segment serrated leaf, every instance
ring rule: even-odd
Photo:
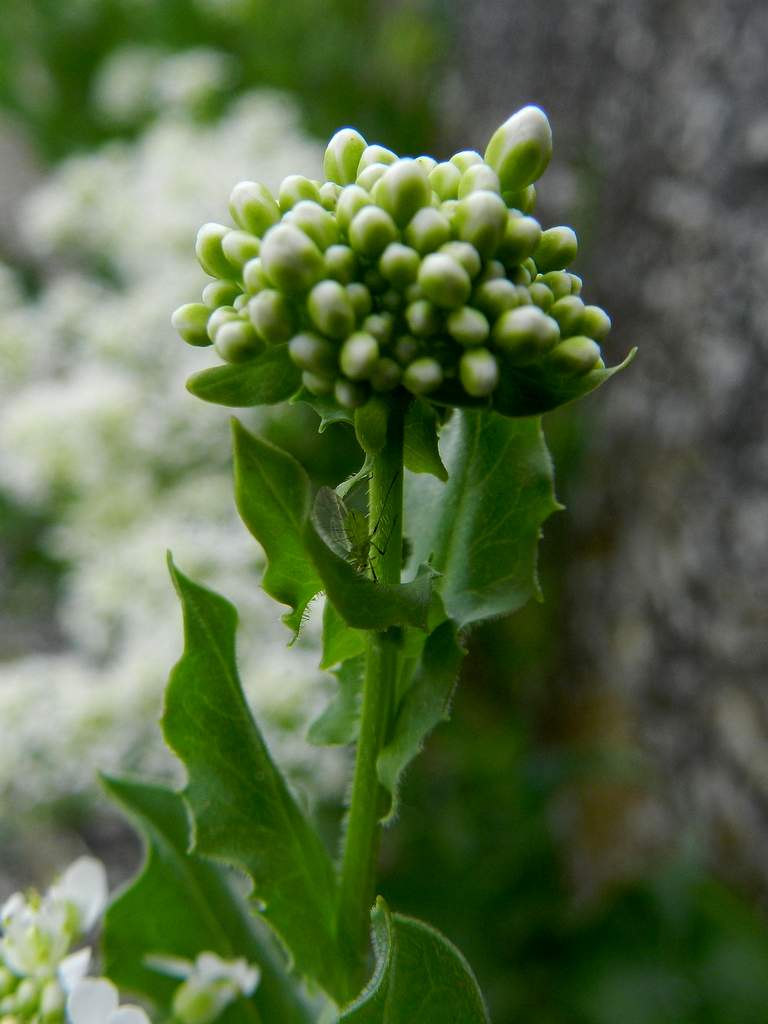
[[[409,405],[406,411],[404,422],[404,442],[403,455],[406,468],[415,473],[428,473],[443,481],[447,480],[448,476],[446,469],[441,460],[438,445],[438,417],[433,407],[423,399],[415,399]]]
[[[347,624],[330,601],[326,601],[323,612],[322,647],[322,656],[319,668],[326,670],[331,668],[363,653],[366,646],[366,635],[364,631],[354,629]]]
[[[323,433],[327,426],[337,423],[353,424],[353,413],[349,410],[342,408],[332,397],[322,396],[317,396],[302,387],[293,398],[294,402],[303,402],[311,407],[320,418],[319,433]]]
[[[287,344],[270,346],[257,358],[243,363],[222,365],[196,372],[187,380],[186,388],[195,396],[205,401],[230,407],[241,408],[264,404],[271,405],[288,399],[300,388],[301,374],[289,357]]]
[[[465,650],[459,645],[456,628],[452,622],[446,621],[436,628],[426,640],[414,677],[398,708],[391,738],[379,755],[377,766],[379,780],[392,796],[390,808],[385,821],[391,820],[397,813],[399,779],[405,769],[421,750],[427,736],[440,722],[448,719],[451,700]]]
[[[228,1012],[228,1024],[253,1024],[278,1019],[289,1024],[313,1024],[316,1011],[302,999],[297,985],[287,974],[286,965],[263,924],[252,915],[217,865],[188,852],[190,836],[187,810],[181,795],[158,784],[105,776],[102,780],[108,795],[117,802],[141,832],[145,849],[145,860],[136,878],[112,900],[105,917],[102,938],[104,971],[121,989],[152,1000],[158,1007],[168,1010],[178,981],[147,966],[147,957],[159,955],[193,960],[202,951],[213,951],[227,960],[242,957],[261,968],[261,980],[251,999],[235,1001]]]
[[[343,990],[335,929],[336,886],[333,865],[315,829],[303,814],[271,757],[247,706],[237,673],[235,655],[236,610],[226,599],[190,581],[171,564],[171,573],[184,611],[185,651],[173,671],[167,689],[162,723],[166,741],[186,766],[188,781],[183,791],[194,821],[194,852],[240,868],[253,880],[253,897],[263,903],[262,914],[286,946],[301,974],[316,981],[332,996]]]
[[[450,476],[446,485],[424,476],[408,478],[406,489],[406,522],[412,547],[411,568],[428,560],[440,575],[439,590],[447,615],[460,626],[513,612],[539,592],[536,571],[538,541],[542,523],[559,507],[554,494],[552,466],[538,418],[511,419],[489,411],[459,410],[444,428],[440,448]]]
[[[359,729],[360,707],[363,683],[365,658],[359,656],[346,661],[334,674],[338,682],[338,691],[324,712],[312,723],[308,735],[309,741],[318,746],[331,745],[346,745],[356,741]]]
[[[261,586],[274,599],[293,608],[282,620],[297,634],[307,605],[322,588],[322,583],[304,547],[303,530],[309,514],[311,499],[311,485],[305,470],[292,456],[273,445],[249,433],[236,419],[232,421],[236,504],[245,525],[264,549],[268,562]]]
[[[357,1000],[343,1010],[338,1024],[479,1024],[490,1024],[488,1014],[474,974],[460,951],[434,928],[418,920],[397,914],[392,915],[383,900],[379,898],[372,913],[376,969],[370,984]]]

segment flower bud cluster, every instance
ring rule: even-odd
[[[276,196],[257,182],[241,182],[233,191],[229,205],[235,227],[206,223],[198,234],[196,252],[203,269],[214,279],[203,291],[202,302],[182,306],[173,315],[175,329],[192,345],[213,345],[225,363],[253,360],[269,346],[285,343],[308,391],[351,409],[365,402],[372,392],[390,392],[399,388],[440,401],[442,389],[471,401],[491,397],[505,374],[535,367],[554,380],[579,376],[603,366],[600,345],[611,325],[603,309],[582,302],[580,279],[567,270],[577,255],[577,239],[570,227],[543,228],[531,214],[535,200],[534,181],[544,172],[552,151],[548,119],[538,107],[525,107],[510,118],[493,135],[484,154],[465,150],[440,163],[428,156],[404,159],[380,145],[370,145],[351,127],[335,133],[325,152],[323,182],[293,174],[283,181]]]

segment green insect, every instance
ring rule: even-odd
[[[387,543],[382,547],[374,540],[386,519],[388,500],[395,482],[395,476],[388,489],[382,510],[373,528],[369,531],[368,516],[361,510],[348,504],[331,488],[321,486],[315,499],[313,511],[313,519],[318,532],[332,550],[351,565],[359,573],[370,572],[374,582],[379,582],[371,558],[371,550],[382,556],[386,553]]]

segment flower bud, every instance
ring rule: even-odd
[[[504,265],[498,260],[488,260],[483,268],[481,273],[477,279],[477,284],[481,284],[489,280],[502,279],[506,277]]]
[[[323,280],[314,286],[310,292],[307,301],[307,308],[314,325],[323,333],[332,338],[340,340],[347,337],[354,328],[355,322],[355,312],[345,287],[335,280]]]
[[[535,185],[530,185],[520,191],[508,191],[502,190],[502,197],[509,208],[515,210],[519,211],[524,214],[529,214],[534,210],[536,202],[536,189]]]
[[[443,381],[443,372],[440,363],[432,357],[421,357],[408,365],[403,376],[403,385],[414,394],[419,395],[427,394],[437,389]]]
[[[582,336],[574,336],[564,340],[549,353],[545,364],[563,375],[572,376],[581,376],[593,370],[601,357],[600,346],[592,339]]]
[[[429,337],[439,332],[442,325],[441,317],[436,307],[426,299],[419,299],[407,305],[405,316],[410,331],[417,337]]]
[[[342,346],[339,357],[339,364],[344,375],[351,380],[358,381],[368,379],[379,357],[379,347],[375,337],[363,331],[358,331],[348,337]]]
[[[556,321],[542,312],[538,307],[531,305],[510,310],[502,315],[495,323],[492,332],[493,343],[516,365],[522,365],[533,362],[555,345],[559,337],[559,330]]]
[[[509,274],[509,279],[516,285],[527,286],[531,284],[533,278],[529,271],[524,266],[516,266]]]
[[[16,989],[12,998],[15,1012],[25,1017],[31,1017],[39,1004],[40,994],[40,990],[36,981],[31,978],[23,978]]]
[[[280,224],[270,229],[264,238],[261,255],[262,266],[268,279],[275,287],[288,292],[301,292],[307,290],[322,277],[324,269],[323,259],[320,251],[313,241],[294,224]]]
[[[437,160],[429,155],[421,155],[416,158],[416,161],[425,173],[428,176],[437,164]]]
[[[431,207],[423,207],[411,220],[405,230],[404,236],[406,243],[422,255],[435,251],[451,239],[451,226],[447,218],[439,211]]]
[[[334,134],[329,143],[324,154],[323,169],[326,178],[330,181],[342,186],[354,182],[361,157],[367,145],[364,138],[355,130],[351,128],[343,128]]]
[[[466,242],[454,241],[450,241],[440,247],[439,252],[448,255],[464,267],[471,278],[475,278],[480,272],[482,266],[480,257],[475,248],[470,244]]]
[[[539,270],[543,274],[557,270],[561,270],[568,266],[576,257],[578,250],[578,243],[577,238],[573,230],[566,226],[557,226],[544,231],[534,252],[533,257]]]
[[[383,163],[375,163],[366,167],[357,177],[357,183],[359,187],[370,194],[373,192],[374,187],[386,172],[388,165]]]
[[[385,210],[373,205],[364,207],[355,215],[350,224],[348,234],[350,244],[355,251],[369,258],[377,257],[391,242],[397,239],[397,229],[391,217]]]
[[[264,344],[257,336],[251,323],[241,320],[231,320],[221,325],[216,332],[214,346],[217,352],[224,361],[231,363],[240,363],[253,358],[263,350]]]
[[[320,190],[314,182],[302,175],[294,174],[283,179],[279,188],[278,203],[283,212],[290,210],[300,201],[307,200],[321,204]]]
[[[570,272],[566,272],[570,283],[571,294],[580,295],[583,285],[582,278]]]
[[[240,313],[247,305],[250,300],[248,295],[244,293],[240,293],[234,300],[232,304],[233,308]]]
[[[383,252],[379,262],[379,270],[386,280],[397,288],[403,289],[416,280],[418,273],[420,261],[418,252],[414,249],[397,242],[392,242]]]
[[[451,311],[446,320],[446,326],[449,334],[460,344],[464,346],[480,345],[487,339],[490,329],[488,319],[477,309],[467,306]]]
[[[457,167],[462,174],[470,167],[474,165],[483,163],[483,159],[478,152],[471,150],[465,150],[455,154],[450,158],[450,162]]]
[[[542,277],[542,281],[550,290],[556,300],[572,293],[572,285],[569,273],[562,271],[554,271],[546,273]]]
[[[507,219],[507,209],[502,199],[496,193],[484,190],[472,193],[459,201],[454,218],[454,224],[461,240],[473,244],[483,258],[492,257],[503,237]]]
[[[351,410],[364,405],[368,398],[368,391],[364,384],[353,382],[344,378],[337,378],[334,385],[334,396],[337,403],[343,407]]]
[[[528,291],[533,304],[537,306],[545,312],[548,312],[554,301],[554,297],[551,290],[541,281],[536,281],[528,286]]]
[[[196,237],[195,250],[197,258],[203,270],[212,277],[231,279],[232,273],[232,268],[222,249],[222,241],[230,229],[217,223],[206,223],[199,230]]]
[[[368,193],[357,185],[352,184],[342,189],[337,202],[335,214],[337,222],[343,231],[347,231],[354,216],[364,207],[370,205],[372,201]]]
[[[8,995],[14,991],[18,982],[18,978],[6,967],[0,962],[0,999]]]
[[[562,298],[555,302],[549,311],[549,315],[558,322],[561,337],[565,338],[582,333],[583,312],[585,307],[581,299],[574,295],[570,295]]]
[[[305,370],[302,374],[302,383],[305,388],[313,394],[319,396],[330,395],[334,390],[334,386],[335,378],[316,374]]]
[[[378,359],[371,371],[370,378],[370,382],[374,391],[383,392],[393,390],[400,383],[402,375],[402,371],[396,362],[388,357]]]
[[[487,163],[476,163],[466,169],[462,175],[458,189],[458,198],[462,198],[477,190],[487,190],[501,194],[500,185],[498,175]]]
[[[222,239],[222,250],[225,256],[235,270],[240,271],[246,262],[260,255],[260,240],[248,232],[237,230],[231,230]]]
[[[481,283],[475,290],[472,297],[472,305],[484,313],[489,320],[494,321],[505,312],[520,305],[515,286],[505,278],[496,278]]]
[[[214,280],[205,286],[202,293],[202,301],[211,309],[215,309],[223,305],[231,305],[234,301],[241,293],[241,287],[233,281]]]
[[[354,252],[349,246],[341,244],[335,244],[328,247],[324,254],[325,269],[327,276],[346,285],[355,279],[358,266],[357,259]]]
[[[471,283],[470,278],[463,266],[449,256],[443,253],[433,253],[426,256],[419,269],[418,282],[425,296],[441,308],[455,309],[465,304],[471,292]]]
[[[207,325],[211,312],[209,307],[201,303],[191,303],[180,306],[172,315],[171,324],[184,341],[191,345],[203,347],[212,344],[207,332]]]
[[[454,163],[447,161],[436,165],[429,175],[429,183],[431,187],[441,200],[456,199],[460,182],[463,174]]]
[[[217,309],[209,316],[206,329],[211,342],[215,341],[216,334],[220,327],[226,323],[240,320],[239,312],[232,307],[228,307],[224,306]]]
[[[252,324],[260,337],[269,344],[276,344],[287,341],[293,335],[295,327],[294,318],[289,301],[282,293],[273,289],[264,289],[252,298],[248,304],[248,313]]]
[[[607,337],[612,325],[610,317],[601,307],[594,305],[588,305],[583,308],[581,328],[584,334],[598,342],[602,341]]]
[[[519,191],[535,181],[546,171],[552,152],[552,137],[550,124],[545,114],[539,107],[530,105],[523,108],[514,114],[495,131],[486,148],[485,159],[498,173],[502,188],[506,191]]]
[[[341,186],[331,181],[326,181],[320,187],[319,192],[320,202],[324,209],[334,213],[341,190]]]
[[[523,285],[515,285],[515,292],[518,301],[518,305],[532,305],[532,299],[529,290],[529,286]]]
[[[375,144],[366,146],[361,154],[357,168],[357,173],[358,177],[366,168],[376,163],[388,165],[393,163],[398,159],[396,154],[385,147]]]
[[[291,359],[298,368],[322,377],[332,377],[335,373],[337,362],[337,352],[335,346],[329,341],[311,332],[303,332],[296,335],[290,340],[288,349]]]
[[[463,388],[470,396],[479,398],[488,396],[495,390],[499,379],[499,368],[496,358],[486,347],[469,349],[461,357],[459,364],[459,375]]]
[[[345,287],[353,307],[357,319],[361,319],[371,312],[372,305],[372,299],[370,291],[368,287],[360,282],[353,281]]]
[[[390,165],[374,186],[371,197],[390,214],[397,225],[402,228],[409,222],[418,210],[429,205],[431,201],[431,191],[426,174],[414,159],[401,159]]]
[[[246,181],[236,185],[230,196],[229,207],[232,218],[239,227],[259,237],[280,220],[281,212],[272,195],[264,184]]]
[[[335,217],[315,202],[308,200],[301,200],[284,216],[284,224],[293,224],[299,228],[323,251],[339,240],[339,231]]]
[[[46,1024],[50,1022],[63,1021],[66,998],[64,992],[57,979],[52,979],[45,984],[42,991],[40,1002],[40,1012],[41,1018]]]
[[[250,294],[254,294],[265,288],[271,287],[271,283],[265,272],[261,256],[258,256],[248,261],[243,268],[242,275],[246,292]]]
[[[519,264],[532,255],[538,245],[542,235],[542,229],[538,222],[533,217],[520,216],[515,212],[510,211],[507,216],[507,220],[502,240],[499,246],[499,254],[508,265]]]
[[[416,358],[421,348],[419,341],[413,336],[405,334],[398,337],[393,350],[396,358],[401,365],[406,366]]]
[[[362,324],[362,330],[371,335],[376,339],[380,346],[387,346],[392,339],[394,327],[394,316],[388,312],[372,313],[365,317]]]

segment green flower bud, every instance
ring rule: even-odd
[[[515,285],[528,286],[532,281],[532,276],[526,268],[522,266],[516,266],[509,274],[509,278]]]
[[[234,299],[232,304],[234,309],[235,309],[240,313],[247,305],[249,301],[249,295],[242,293]]]
[[[487,163],[476,163],[466,169],[462,175],[458,189],[458,198],[462,198],[477,190],[487,190],[501,194],[500,185],[498,175]]]
[[[389,358],[385,357],[379,359],[374,366],[370,375],[370,382],[372,387],[375,391],[382,392],[393,390],[400,382],[402,375],[402,371],[396,362]]]
[[[354,409],[364,405],[368,398],[368,391],[365,386],[339,377],[335,382],[334,389],[334,396],[338,404],[347,409]]]
[[[431,191],[426,173],[414,159],[401,159],[390,165],[379,179],[373,189],[372,198],[390,214],[398,226],[402,228],[408,223],[419,209],[429,206],[431,199]]]
[[[529,286],[523,285],[515,285],[515,291],[518,301],[518,305],[532,305],[532,299],[529,290]]]
[[[245,181],[236,185],[230,196],[229,207],[232,218],[239,227],[261,237],[269,228],[280,220],[281,212],[272,195],[265,185],[255,182]]]
[[[384,278],[395,287],[403,289],[416,280],[418,273],[420,261],[419,254],[415,249],[397,242],[392,242],[383,252],[379,262],[379,269]]]
[[[324,270],[323,257],[316,244],[297,225],[284,223],[271,228],[263,240],[261,258],[263,269],[268,279],[275,287],[288,292],[301,292],[307,290],[322,277]],[[323,212],[320,207],[315,207],[319,212]]]
[[[423,293],[417,281],[406,287],[403,294],[407,304],[418,300],[424,298]]]
[[[246,262],[260,255],[260,240],[248,232],[237,230],[232,230],[225,235],[222,241],[222,250],[225,256],[235,270],[240,271]]]
[[[386,172],[388,165],[383,163],[374,163],[365,168],[358,176],[357,181],[358,186],[369,193],[373,192],[374,187]]]
[[[440,203],[438,208],[442,214],[446,217],[452,228],[454,225],[455,217],[459,202],[458,199],[449,199]]]
[[[482,270],[477,280],[478,285],[486,281],[505,278],[506,274],[504,266],[499,260],[488,260]]]
[[[302,383],[305,388],[313,394],[320,396],[328,395],[333,392],[335,378],[319,375],[305,370],[302,374]]]
[[[369,194],[363,189],[356,185],[349,185],[341,190],[336,207],[336,220],[342,230],[347,231],[353,218],[363,207],[371,205],[372,201]]]
[[[474,165],[483,163],[483,159],[478,152],[471,150],[465,150],[455,154],[450,158],[450,162],[459,169],[462,174],[470,167]]]
[[[310,292],[307,301],[307,308],[311,319],[318,330],[332,338],[340,340],[346,338],[355,327],[355,312],[351,301],[344,286],[337,281],[323,280],[314,286]]]
[[[371,311],[372,305],[372,299],[370,291],[367,286],[360,282],[353,281],[346,286],[347,293],[349,297],[356,315],[357,319],[362,319]]]
[[[578,295],[581,293],[583,284],[581,277],[572,273],[568,272],[567,275],[569,279],[571,288],[571,294]]]
[[[562,271],[554,271],[542,275],[542,281],[551,291],[555,300],[572,293],[572,285],[569,273]]]
[[[586,305],[583,310],[582,315],[582,331],[588,337],[600,342],[606,338],[612,326],[611,318],[601,307],[594,305]]]
[[[296,335],[290,340],[288,349],[291,359],[298,368],[321,377],[331,377],[335,374],[337,363],[337,350],[331,342],[311,332],[303,332]]]
[[[536,189],[534,185],[530,185],[520,191],[508,191],[502,190],[502,197],[509,208],[515,210],[519,211],[524,214],[529,214],[534,210],[536,202]]]
[[[391,242],[396,240],[398,234],[397,229],[390,215],[384,210],[376,206],[365,206],[357,213],[350,224],[348,234],[350,244],[355,251],[369,258],[377,257]]]
[[[403,376],[403,385],[414,394],[419,395],[427,394],[437,389],[443,381],[443,372],[440,363],[435,359],[428,357],[421,357],[408,365]]]
[[[519,264],[532,255],[538,245],[542,235],[541,225],[533,217],[519,216],[516,211],[509,211],[503,237],[499,247],[499,254],[508,265]]]
[[[592,339],[582,336],[574,336],[564,340],[549,353],[545,364],[561,374],[569,376],[581,376],[596,368],[596,364],[601,360],[601,353],[599,345]]]
[[[18,982],[18,978],[7,968],[0,963],[0,999],[14,991]]]
[[[61,986],[57,980],[50,980],[45,985],[42,991],[40,1002],[40,1012],[43,1021],[48,1022],[60,1021],[64,1019],[65,995]]]
[[[407,305],[405,316],[410,331],[418,337],[429,337],[439,332],[442,325],[442,319],[436,307],[426,299],[419,299]]]
[[[265,272],[261,256],[259,256],[248,261],[245,265],[242,272],[243,281],[246,292],[250,294],[254,294],[265,288],[271,287],[271,283]]]
[[[444,253],[448,255],[463,266],[471,278],[475,278],[479,274],[482,265],[480,257],[475,248],[470,244],[466,242],[450,241],[440,247],[439,252]]]
[[[551,290],[541,281],[536,281],[528,286],[528,291],[533,304],[541,308],[544,312],[548,312],[554,301],[554,297]]]
[[[341,186],[331,181],[327,181],[321,185],[319,192],[320,202],[324,209],[334,213],[341,190]]]
[[[459,375],[463,388],[470,396],[479,398],[488,396],[495,390],[499,379],[499,369],[496,357],[485,347],[467,350],[461,357],[459,364]]]
[[[231,363],[239,363],[252,359],[264,349],[264,343],[258,337],[251,323],[241,320],[232,320],[222,324],[216,332],[214,346],[220,357],[225,361]]]
[[[465,304],[471,292],[471,280],[464,267],[450,256],[443,253],[433,253],[426,256],[419,269],[418,282],[425,296],[441,308],[455,309]]]
[[[295,320],[290,303],[281,292],[271,289],[264,289],[250,300],[248,304],[248,313],[252,324],[260,337],[269,344],[276,344],[287,341],[293,335],[295,328]]]
[[[371,335],[376,339],[380,346],[387,346],[392,339],[394,327],[394,316],[389,312],[383,312],[381,313],[373,313],[366,316],[362,324],[362,330]]]
[[[172,315],[171,324],[184,341],[193,346],[207,346],[212,344],[207,332],[207,325],[211,312],[209,307],[201,303],[191,303],[180,306]]]
[[[544,231],[533,255],[539,271],[544,274],[552,271],[565,269],[575,259],[578,251],[578,242],[574,231],[566,226],[557,226]]]
[[[376,163],[380,163],[386,165],[394,163],[398,158],[396,154],[385,147],[375,144],[366,146],[360,157],[357,169],[357,173],[358,177],[368,167]]]
[[[202,301],[211,309],[215,309],[223,305],[231,305],[241,292],[240,286],[232,281],[215,280],[211,282],[204,287],[202,294]]]
[[[515,286],[505,278],[494,278],[480,284],[475,290],[472,297],[472,305],[484,313],[489,320],[494,321],[505,312],[518,306],[519,301]]]
[[[217,223],[206,223],[199,230],[196,238],[195,249],[197,258],[203,270],[210,276],[225,279],[231,279],[232,273],[232,267],[224,254],[222,247],[223,240],[230,229]]]
[[[294,174],[283,179],[279,188],[278,203],[283,212],[290,210],[300,201],[307,200],[321,204],[320,190],[314,182],[302,175]]]
[[[19,984],[15,991],[13,999],[15,1012],[19,1013],[25,1016],[31,1016],[38,1006],[40,995],[40,990],[37,983],[31,978],[24,978]]]
[[[299,228],[323,251],[339,240],[339,230],[335,217],[316,202],[306,200],[301,200],[284,217],[284,224],[294,224]]]
[[[238,311],[231,307],[224,306],[217,309],[209,316],[206,329],[211,342],[215,341],[216,333],[222,325],[229,322],[238,321],[241,319]]]
[[[406,243],[422,255],[433,252],[450,240],[451,236],[451,226],[447,218],[439,211],[431,207],[424,207],[415,215],[406,228],[404,236]]]
[[[465,306],[451,312],[446,319],[446,326],[449,334],[460,344],[466,346],[480,345],[487,339],[490,329],[488,319],[478,310],[469,306]]]
[[[421,345],[415,337],[405,334],[399,337],[396,342],[393,350],[396,358],[401,365],[406,366],[413,361],[421,350]]]
[[[402,292],[393,288],[389,288],[380,296],[379,303],[383,309],[392,313],[398,312],[404,304],[404,297]]]
[[[358,270],[357,257],[350,247],[340,244],[333,244],[325,251],[324,258],[326,274],[331,278],[345,285],[354,280]]]
[[[364,138],[355,130],[351,128],[343,128],[334,134],[329,143],[324,154],[323,169],[325,176],[329,181],[342,186],[350,184],[355,181],[357,170],[361,157],[367,146]]]
[[[339,357],[339,364],[344,375],[351,380],[358,381],[368,379],[380,355],[378,343],[372,335],[362,331],[357,331],[348,337],[342,346]]]
[[[531,305],[510,310],[502,315],[496,322],[492,330],[492,339],[496,346],[516,365],[522,365],[533,362],[555,345],[559,338],[559,330],[556,321],[542,312],[538,307]]]
[[[485,159],[498,173],[504,191],[520,191],[538,179],[547,168],[552,154],[552,137],[550,124],[544,112],[538,106],[526,106],[514,114],[495,131],[486,148]]]
[[[555,302],[548,313],[558,322],[561,337],[565,338],[582,333],[582,328],[584,304],[580,298],[574,295],[568,295]]]
[[[473,244],[483,258],[488,258],[494,254],[503,237],[507,219],[507,209],[501,197],[495,193],[487,191],[476,191],[459,201],[454,217],[454,224],[461,240]]]
[[[445,161],[436,165],[429,175],[429,185],[441,200],[456,199],[460,182],[462,178],[462,172],[455,164],[449,161]]]
[[[428,155],[421,155],[416,158],[416,161],[426,174],[428,176],[437,164],[436,159]]]

